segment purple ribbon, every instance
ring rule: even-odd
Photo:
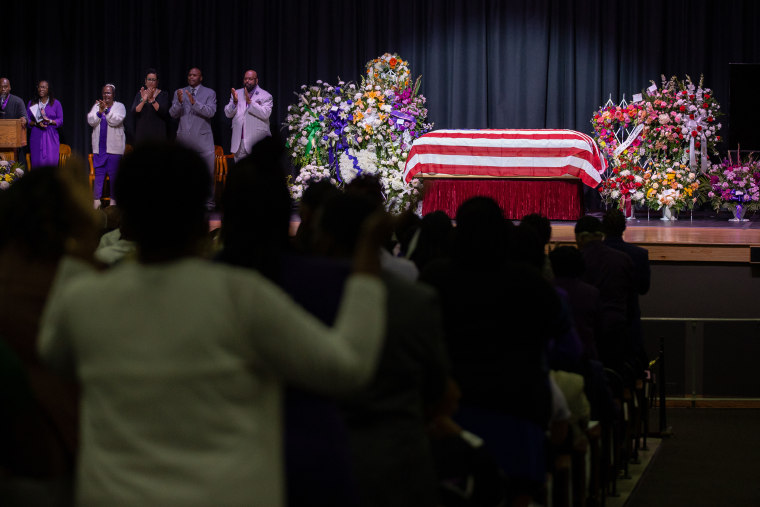
[[[408,121],[413,122],[415,121],[415,117],[413,115],[399,111],[395,110],[392,110],[390,114],[395,117]]]

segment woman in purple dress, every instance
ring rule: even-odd
[[[63,122],[63,114],[60,102],[55,99],[50,89],[49,83],[42,79],[36,86],[36,96],[30,100],[27,106],[27,114],[31,128],[30,146],[29,148],[32,167],[49,166],[58,166],[60,144],[58,130]]]
[[[110,205],[117,204],[113,198],[116,176],[120,161],[124,153],[126,142],[123,122],[126,116],[126,108],[122,103],[114,101],[115,89],[114,84],[106,84],[102,90],[102,99],[97,100],[87,116],[88,123],[93,129],[92,137],[93,167],[95,175],[93,190],[94,207],[98,209],[101,205],[101,200],[106,174],[109,178],[110,192],[111,196]]]

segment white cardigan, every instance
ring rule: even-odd
[[[126,116],[126,107],[121,103],[115,101],[111,107],[109,112],[105,115],[108,126],[107,139],[107,153],[120,155],[124,154],[126,142],[123,122]],[[89,125],[93,127],[92,140],[92,150],[94,154],[99,154],[100,132],[100,127],[101,119],[97,114],[99,110],[97,102],[88,113],[87,118]]]
[[[62,370],[74,371],[82,385],[80,454],[78,465],[77,505],[221,507],[285,506],[282,446],[282,386],[287,383],[325,394],[343,393],[365,384],[373,373],[385,330],[385,289],[379,279],[354,275],[348,281],[334,328],[327,328],[257,272],[191,259],[151,266],[127,261],[106,272],[72,277],[79,263],[67,259],[63,262],[41,325],[39,345],[42,358]]]

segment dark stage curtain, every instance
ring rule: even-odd
[[[237,1],[171,0],[28,2],[14,0],[2,3],[3,35],[0,74],[10,78],[14,93],[28,101],[36,79],[46,78],[63,105],[65,120],[61,138],[81,154],[90,152],[90,128],[84,119],[105,82],[115,83],[117,99],[129,107],[148,67],[159,69],[162,89],[172,91],[186,83],[187,69],[197,65],[204,71],[204,84],[216,90],[219,104],[214,123],[216,143],[229,150],[230,125],[221,110],[229,99],[229,88],[241,86],[243,72],[250,67],[259,72],[260,85],[274,95],[273,127],[279,127],[299,85],[317,81],[358,80],[367,61],[389,50],[409,60],[413,73],[423,75],[422,91],[428,99],[429,117],[438,128],[567,128],[589,133],[591,113],[611,95],[614,101],[642,90],[662,74],[699,77],[700,72],[728,110],[728,62],[760,62],[760,3],[753,0],[644,0],[637,2],[601,0],[320,0]]]

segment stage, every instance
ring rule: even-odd
[[[760,251],[760,218],[755,214],[746,222],[729,222],[730,214],[726,212],[716,213],[711,210],[691,213],[687,211],[679,214],[679,221],[662,221],[660,212],[643,210],[635,213],[636,218],[628,221],[624,237],[626,241],[639,245],[649,250],[650,262],[696,262],[749,264],[751,248]],[[553,221],[552,226],[552,244],[575,244],[574,222],[562,221]],[[590,213],[601,217],[601,213]]]

